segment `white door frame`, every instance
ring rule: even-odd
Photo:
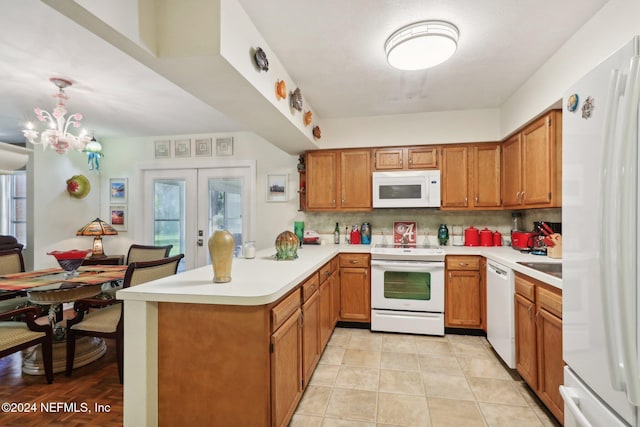
[[[183,161],[167,163],[163,162],[140,162],[135,165],[135,177],[136,187],[140,196],[136,199],[140,205],[136,206],[134,203],[130,203],[135,210],[136,207],[140,215],[132,215],[133,210],[129,213],[134,230],[133,236],[134,242],[142,244],[152,244],[152,242],[147,241],[149,224],[145,224],[146,213],[145,198],[146,191],[145,187],[144,176],[146,171],[168,170],[203,169],[235,169],[248,168],[250,179],[244,190],[248,192],[248,211],[252,213],[246,220],[246,224],[243,222],[243,227],[246,231],[246,240],[255,240],[257,211],[256,213],[256,189],[257,183],[256,164],[256,160],[214,161],[216,160],[200,161]],[[198,224],[191,224],[193,239],[196,243]],[[196,263],[195,256],[192,261]],[[131,198],[129,202],[134,202]]]

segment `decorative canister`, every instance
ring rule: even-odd
[[[479,232],[480,238],[480,245],[483,246],[493,246],[493,232],[487,228],[485,227],[484,229]]]
[[[299,243],[298,237],[294,233],[290,231],[286,230],[278,235],[275,241],[276,253],[276,260],[293,260],[297,258],[297,251]]]
[[[235,240],[232,234],[226,230],[216,230],[212,236],[208,239],[208,246],[214,273],[214,277],[213,281],[217,283],[225,283],[231,281],[231,270],[235,244]]]
[[[371,242],[371,228],[370,223],[366,222],[361,225],[361,244],[370,244]]]
[[[449,237],[449,233],[446,224],[441,224],[438,230],[438,241],[441,246],[443,246],[447,244]]]

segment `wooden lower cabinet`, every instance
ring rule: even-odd
[[[516,368],[522,377],[536,393],[540,399],[560,422],[563,422],[564,403],[559,391],[559,386],[563,384],[563,374],[564,362],[562,356],[562,298],[561,291],[527,276],[516,273],[515,286],[515,314]]]
[[[271,399],[272,409],[272,426],[287,426],[301,397],[303,388],[302,373],[302,338],[301,329],[302,321],[301,310],[297,309],[272,336],[271,341],[272,350],[271,363],[271,381],[272,395]]]
[[[320,340],[320,297],[319,293],[316,289],[311,296],[307,299],[302,307],[303,323],[302,329],[303,349],[302,357],[303,359],[303,372],[304,384],[308,384],[312,374],[318,362],[321,353]]]
[[[485,326],[486,296],[485,284],[480,269],[482,256],[446,256],[445,287],[445,327],[455,328],[483,329]]]
[[[333,330],[332,319],[332,299],[331,290],[333,281],[333,277],[328,277],[320,286],[319,294],[320,304],[319,332],[320,338],[320,348],[324,349],[328,341]]]
[[[371,322],[371,302],[369,254],[340,254],[340,320],[354,322]]]

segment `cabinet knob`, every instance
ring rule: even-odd
[[[356,260],[350,260],[349,262],[352,264],[358,264],[358,261]]]
[[[470,265],[467,263],[461,262],[460,261],[459,266],[466,266]]]

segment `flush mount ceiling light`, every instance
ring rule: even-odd
[[[417,70],[429,68],[439,64],[450,58],[456,50],[459,34],[457,27],[450,23],[445,21],[430,20],[415,23],[401,28],[392,34],[386,41],[384,46],[388,63],[395,68],[402,70]]]
[[[27,129],[23,130],[23,134],[28,141],[33,144],[41,144],[45,148],[50,145],[57,153],[62,154],[66,153],[69,148],[82,151],[90,141],[90,137],[83,130],[78,136],[74,135],[69,132],[69,127],[79,128],[83,115],[79,113],[73,114],[66,118],[67,111],[63,102],[69,99],[63,90],[73,84],[69,81],[61,78],[50,78],[49,80],[59,89],[58,93],[53,96],[59,100],[52,114],[39,108],[34,109],[38,119],[41,122],[48,122],[49,129],[43,131],[40,137],[40,141],[36,140],[39,134],[33,127],[31,123],[27,123]]]

